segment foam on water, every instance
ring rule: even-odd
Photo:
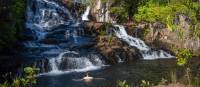
[[[105,67],[109,65],[105,65],[103,66],[90,66],[85,68],[79,69],[70,69],[66,71],[53,71],[45,73],[41,73],[37,75],[40,76],[44,76],[48,75],[53,76],[58,75],[67,74],[79,72],[85,72],[97,70],[103,68],[101,67]]]

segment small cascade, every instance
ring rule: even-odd
[[[63,52],[61,53],[60,53],[58,57],[49,59],[49,61],[51,68],[51,72],[56,73],[61,72],[59,69],[58,65],[61,63],[63,55],[64,55],[69,52]]]
[[[88,15],[89,15],[91,7],[90,9],[90,6],[87,6],[87,8],[83,15],[82,16],[82,20],[85,21],[89,21]]]
[[[166,52],[162,50],[153,50],[144,43],[144,41],[140,40],[142,39],[131,37],[133,36],[128,35],[126,31],[124,26],[120,25],[115,25],[113,26],[119,29],[114,29],[116,36],[121,39],[127,43],[131,46],[133,46],[140,50],[141,55],[142,53],[143,59],[148,60],[163,58],[171,58],[175,57]]]
[[[60,74],[58,73],[73,72],[83,72],[85,71],[97,69],[105,65],[104,64],[103,62],[98,55],[94,54],[90,54],[85,56],[79,55],[79,53],[72,51],[68,51],[60,53],[58,57],[49,59],[50,67],[51,67],[51,71],[48,73]]]
[[[52,71],[50,71],[56,73],[60,72],[57,66],[56,60],[57,59],[53,58],[49,60],[51,68],[52,68]]]

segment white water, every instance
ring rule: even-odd
[[[38,43],[36,43],[32,41],[28,41],[24,43],[24,46],[28,48],[39,48],[37,47],[46,48],[58,48],[58,47],[54,45],[50,45]]]
[[[104,64],[100,58],[100,56],[96,54],[82,54],[82,55],[76,52],[72,51],[66,51],[66,49],[70,49],[70,47],[65,45],[70,45],[75,43],[79,43],[80,38],[78,37],[83,37],[80,35],[84,35],[84,31],[82,27],[81,22],[75,22],[74,19],[68,9],[63,6],[56,0],[28,0],[27,3],[26,27],[28,31],[33,37],[34,38],[29,41],[25,42],[24,44],[28,50],[27,55],[39,58],[46,58],[41,60],[45,62],[46,65],[41,65],[39,60],[38,66],[44,68],[43,71],[49,71],[48,73],[52,74],[56,74],[72,72],[81,72],[98,69],[105,65]],[[85,21],[89,20],[88,16],[90,11],[90,6],[88,6],[85,12],[82,16],[82,19]],[[53,39],[58,40],[58,44],[52,44],[50,45],[45,42],[46,39]],[[76,2],[81,0],[75,0]],[[50,69],[48,68],[46,67],[50,67]]]
[[[80,54],[74,51],[66,51],[61,53],[57,56],[59,57],[49,59],[49,63],[50,63],[51,70],[50,72],[41,74],[42,75],[50,74],[51,75],[55,75],[64,73],[77,72],[83,72],[87,71],[94,70],[101,68],[103,66],[105,66],[103,62],[99,58],[97,55],[91,54],[88,56],[72,57],[64,57],[65,54],[76,54],[76,55]],[[59,68],[60,64],[64,61],[63,60],[67,61],[66,66],[72,67],[66,70],[60,70]]]
[[[37,40],[39,40],[43,39],[48,32],[45,31],[51,30],[51,29],[60,25],[67,25],[67,21],[70,20],[74,21],[73,18],[68,10],[68,9],[61,5],[59,5],[57,1],[51,0],[28,0],[27,11],[26,20],[27,18],[26,24],[26,28],[30,29],[33,32],[37,38]]]
[[[87,8],[83,15],[82,16],[82,20],[84,21],[88,21],[89,20],[88,16],[90,12],[90,8],[91,10],[90,6],[87,6]]]
[[[145,42],[139,39],[140,38],[135,38],[127,34],[127,33],[124,26],[120,25],[114,25],[114,27],[119,28],[114,30],[117,37],[121,39],[127,43],[131,46],[133,46],[140,50],[141,55],[142,53],[143,59],[148,60],[163,58],[171,58],[175,57],[166,52],[162,50],[155,51],[153,50],[144,43]]]
[[[56,60],[57,59],[53,58],[49,60],[50,64],[50,65],[52,69],[51,73],[57,73],[62,72],[58,69],[57,65]]]
[[[49,60],[51,68],[52,68],[51,73],[57,73],[61,72],[59,69],[59,64],[61,63],[63,55],[64,55],[69,52],[62,52],[62,54],[61,52],[57,58],[52,58]]]

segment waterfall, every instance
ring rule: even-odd
[[[54,58],[53,58],[49,60],[51,68],[52,68],[52,71],[50,71],[56,73],[60,72],[58,68],[56,63],[56,59]]]
[[[27,18],[26,24],[26,28],[30,29],[35,35],[38,40],[43,39],[47,33],[46,31],[50,30],[58,26],[67,24],[67,21],[75,19],[71,16],[71,15],[69,11],[63,6],[58,3],[58,1],[50,0],[28,0],[27,3],[27,9],[26,20]]]
[[[128,35],[126,31],[124,26],[120,25],[115,25],[113,26],[119,29],[114,29],[116,36],[121,39],[125,42],[129,44],[131,46],[133,46],[140,50],[141,55],[142,53],[143,59],[148,60],[163,58],[172,58],[175,57],[166,52],[162,50],[158,50],[158,51],[153,50],[144,43],[144,41],[140,40],[142,39],[131,37],[133,36]]]
[[[88,16],[90,12],[90,6],[87,6],[87,8],[83,15],[82,16],[82,20],[84,21],[88,21],[89,20]]]
[[[93,43],[93,39],[91,37],[84,35],[84,28],[82,22],[75,22],[78,18],[75,19],[67,8],[57,0],[28,0],[27,3],[26,26],[28,33],[32,38],[24,42],[25,50],[23,54],[24,55],[31,60],[36,60],[36,62],[37,66],[41,68],[42,72],[40,73],[51,73],[56,74],[68,72],[80,72],[98,69],[104,66],[104,62],[101,55],[100,55],[85,48],[80,48],[85,45],[83,44]],[[81,18],[85,21],[89,20],[88,17],[90,10],[90,6],[88,6],[85,12]],[[77,1],[81,1],[79,0],[74,0]],[[72,51],[75,50],[77,51]]]
[[[49,62],[51,67],[51,71],[48,73],[53,74],[58,74],[68,72],[66,73],[73,72],[82,72],[92,70],[98,69],[103,66],[103,62],[99,57],[99,56],[95,54],[91,54],[84,56],[76,56],[80,54],[74,51],[66,51],[61,53],[60,53],[58,57],[49,59]],[[68,55],[66,56],[63,55]],[[69,56],[70,55],[72,56]],[[63,69],[65,70],[62,70]]]

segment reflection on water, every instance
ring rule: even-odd
[[[174,61],[172,58],[171,60],[159,60],[145,61],[139,60],[135,62],[129,63],[123,63],[108,67],[105,68],[100,70],[90,72],[91,76],[95,78],[104,78],[103,80],[101,79],[94,79],[89,82],[85,82],[85,81],[81,79],[84,77],[86,73],[84,72],[76,72],[68,74],[65,74],[53,76],[48,75],[44,76],[38,77],[38,82],[37,87],[116,87],[117,81],[122,80],[126,80],[134,86],[139,84],[141,80],[147,80],[153,83],[158,83],[163,78],[169,79],[169,73],[177,68],[175,59]],[[79,78],[79,81],[75,81],[73,80],[78,80]]]

